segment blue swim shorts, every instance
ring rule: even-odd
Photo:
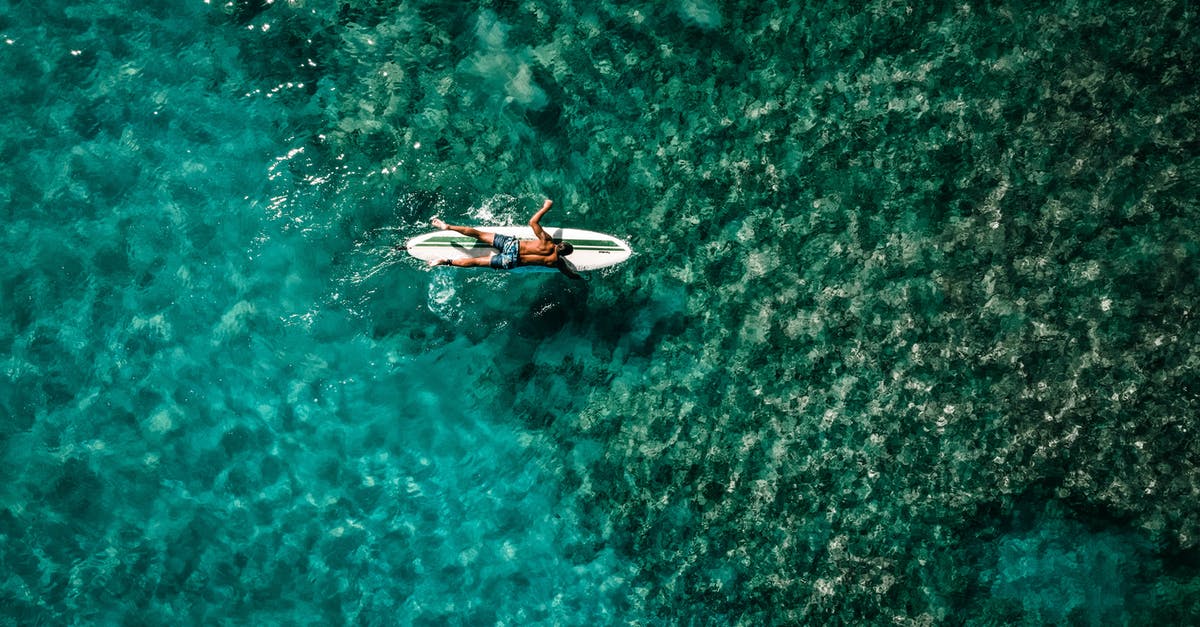
[[[492,256],[490,262],[491,267],[497,269],[511,269],[517,267],[519,258],[519,240],[515,237],[495,233],[492,246],[501,252]]]

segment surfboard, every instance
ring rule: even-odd
[[[628,259],[633,254],[629,245],[620,239],[607,234],[579,229],[554,227],[542,227],[553,238],[571,243],[574,248],[573,252],[564,258],[572,269],[579,272],[590,271],[612,266]],[[427,262],[442,259],[451,259],[488,256],[499,251],[474,239],[449,230],[440,230],[411,238],[406,243],[406,249],[412,256]],[[537,239],[530,226],[483,226],[480,230],[517,237],[521,239]],[[557,269],[543,266],[518,266],[513,272],[556,271]]]

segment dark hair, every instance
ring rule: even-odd
[[[573,251],[573,245],[568,242],[560,242],[561,248],[559,254],[563,256],[570,255]]]

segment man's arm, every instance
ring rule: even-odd
[[[541,228],[539,221],[550,209],[553,203],[550,199],[546,199],[541,209],[533,215],[528,224],[532,228],[535,235],[539,240],[546,241],[551,241],[550,236]]]
[[[576,280],[583,280],[582,276],[570,269],[564,260],[560,258],[555,265],[558,270],[570,278]]]

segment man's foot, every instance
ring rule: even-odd
[[[431,260],[427,263],[430,267],[434,267],[444,265],[449,265],[451,260],[445,259],[438,259],[436,260]]]
[[[442,230],[446,230],[447,224],[439,218],[435,217],[430,221],[434,227]]]

